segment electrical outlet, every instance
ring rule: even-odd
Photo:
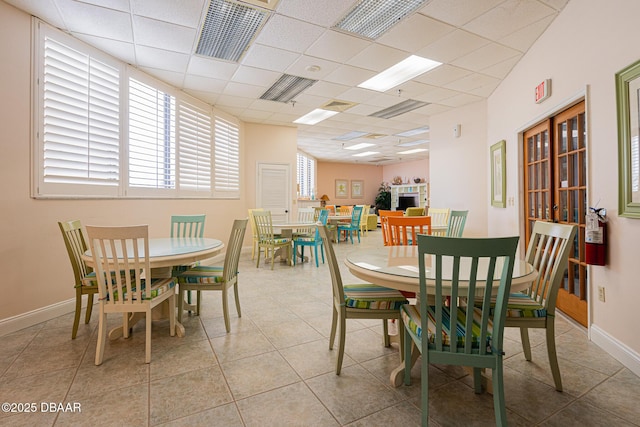
[[[598,289],[598,298],[601,302],[605,302],[605,289],[603,286],[599,286]]]

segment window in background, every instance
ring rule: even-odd
[[[305,198],[315,198],[315,173],[316,163],[315,159],[308,157],[305,154],[297,153],[297,182],[299,189],[299,193],[298,197]]]

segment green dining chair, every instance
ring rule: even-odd
[[[82,303],[82,296],[87,294],[87,303],[85,317],[85,324],[88,324],[91,318],[94,294],[98,293],[98,288],[96,278],[92,268],[88,267],[83,260],[82,256],[88,248],[83,234],[80,220],[72,220],[68,221],[58,222],[73,270],[76,294],[76,303],[73,327],[72,328],[72,339],[76,338],[81,315]]]
[[[318,248],[320,248],[320,252],[323,264],[325,263],[324,246],[319,234],[318,227],[313,227],[313,236],[306,235],[294,236],[293,240],[294,266],[296,265],[298,247],[301,251],[301,258],[304,259],[304,246],[313,247],[316,267],[319,267],[318,252]],[[328,217],[328,211],[324,209],[319,212],[317,220],[319,222],[323,225],[326,225]]]
[[[194,215],[171,215],[171,224],[170,237],[204,237],[204,227],[206,215],[202,214],[198,214]],[[190,268],[187,266],[176,266],[173,270],[173,275],[176,276]],[[190,290],[187,294],[187,301],[189,305],[193,304]],[[200,295],[198,292],[196,305],[200,306]]]
[[[238,265],[248,219],[234,221],[226,249],[225,258],[223,266],[215,266],[199,265],[191,268],[177,276],[176,280],[179,285],[178,300],[178,322],[182,321],[184,293],[192,290],[197,291],[196,315],[199,315],[201,310],[200,297],[201,291],[221,291],[223,312],[226,331],[230,333],[230,322],[228,306],[228,290],[233,286],[237,315],[241,318],[241,312],[238,288]]]
[[[418,305],[402,305],[400,311],[404,332],[405,385],[411,385],[411,365],[415,358],[410,356],[413,345],[421,354],[421,392],[422,426],[428,425],[429,407],[429,363],[472,367],[475,393],[480,393],[482,389],[482,369],[492,369],[495,424],[499,426],[507,426],[503,378],[503,340],[507,299],[510,290],[517,246],[519,237],[473,239],[418,235],[419,284]],[[480,304],[476,306],[464,302],[475,300],[478,281],[484,285]],[[435,284],[427,286],[426,268],[432,269],[435,276]],[[478,267],[481,262],[487,262],[486,275],[480,275]],[[498,295],[492,303],[492,294]],[[497,292],[492,288],[497,285]]]
[[[404,296],[396,290],[368,283],[364,284],[343,285],[337,258],[332,245],[329,230],[324,226],[319,225],[318,230],[324,246],[330,271],[333,295],[333,310],[332,323],[328,348],[332,351],[339,324],[338,355],[336,365],[336,375],[340,375],[344,354],[346,335],[346,319],[380,319],[383,323],[383,338],[385,347],[390,347],[390,340],[387,321],[391,319],[399,319],[399,307],[408,303]],[[403,335],[400,333],[400,349],[402,349]]]
[[[350,223],[338,223],[338,242],[341,232],[345,232],[347,234],[346,239],[350,239],[353,245],[353,233],[357,234],[358,241],[360,244],[360,236],[361,232],[360,227],[360,222],[362,215],[362,211],[363,207],[358,205],[359,206],[354,206],[351,213],[352,217]]]
[[[455,210],[451,210],[449,215],[446,233],[445,232],[445,236],[450,237],[462,237],[463,232],[466,221],[468,210],[463,211]]]

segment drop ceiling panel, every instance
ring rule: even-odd
[[[550,24],[555,16],[553,15],[544,18],[530,25],[512,33],[500,39],[499,42],[522,52],[526,52],[531,45],[535,42],[540,35]]]
[[[357,0],[328,0],[324,1],[310,0],[296,0],[294,1],[281,1],[277,8],[278,13],[293,18],[308,22],[312,22],[323,27],[330,27],[342,17],[352,6]]]
[[[230,80],[239,66],[237,64],[201,56],[192,56],[188,66],[188,73],[193,75],[207,77],[217,79]]]
[[[500,81],[498,79],[493,77],[478,73],[474,73],[466,76],[462,78],[445,85],[446,88],[462,92],[470,92],[486,85],[490,85]]]
[[[340,65],[339,63],[305,55],[302,55],[297,58],[295,62],[288,67],[285,71],[288,74],[311,79],[318,80],[323,78],[327,75],[336,70]],[[311,67],[319,67],[318,71],[309,68]]]
[[[507,0],[498,6],[490,10],[464,25],[465,29],[480,35],[484,37],[496,40],[504,37],[531,24],[556,13],[554,9],[538,1]],[[495,22],[501,22],[501,25],[495,25]]]
[[[443,86],[453,81],[471,74],[471,71],[461,68],[445,64],[444,64],[416,78],[416,80],[433,86]]]
[[[157,0],[130,0],[133,13],[137,15],[192,28],[198,28],[200,24],[203,13],[203,9],[208,6],[208,1],[202,0],[174,0],[166,2],[160,8]],[[116,0],[119,1],[128,7],[128,0]]]
[[[413,52],[421,49],[440,38],[446,34],[455,30],[455,27],[436,20],[421,14],[413,14],[401,25],[397,25],[393,27],[379,38],[376,42],[408,52]]]
[[[330,98],[335,98],[344,99],[343,94],[350,90],[350,87],[345,85],[337,84],[324,81],[318,81],[304,92],[310,95],[324,96]]]
[[[279,15],[275,15],[270,17],[256,38],[255,42],[265,45],[294,52],[303,52],[321,35],[323,31],[322,27]]]
[[[69,0],[57,0],[57,4],[59,8],[68,29],[73,33],[79,33],[122,41],[129,42],[133,42],[133,33],[131,25],[131,16],[129,13]]]
[[[136,55],[138,66],[162,69],[177,72],[186,72],[189,59],[189,55],[143,46],[136,46]]]
[[[372,71],[347,65],[344,65],[339,67],[333,72],[328,75],[324,80],[331,82],[351,86],[356,86],[361,83],[374,76],[376,73]]]
[[[229,82],[226,86],[223,91],[223,95],[228,96],[235,96],[245,98],[254,99],[260,97],[265,90],[265,87],[261,86],[257,86],[243,83]]]
[[[168,23],[144,17],[134,16],[133,20],[134,36],[137,43],[144,46],[159,47],[165,50],[188,54],[191,54],[196,42],[197,34],[196,29]]]
[[[482,73],[496,78],[500,80],[507,76],[507,75],[515,65],[521,59],[522,55],[518,55],[489,67],[485,68],[481,70]]]
[[[281,77],[281,73],[263,69],[245,66],[239,66],[231,79],[234,82],[251,84],[261,86],[269,87]]]
[[[386,46],[378,44],[372,44],[367,47],[347,61],[349,65],[377,72],[380,72],[411,56],[408,52],[402,51]]]
[[[283,72],[301,55],[298,53],[287,51],[255,43],[249,48],[242,61],[243,65],[251,66],[279,72]]]
[[[340,63],[345,63],[351,58],[369,46],[371,42],[351,36],[335,31],[330,30],[325,32],[307,49],[306,54]]]
[[[214,92],[214,93],[221,94],[228,83],[226,79],[224,80],[216,79],[195,75],[187,75],[185,78],[184,85],[186,89],[195,91],[199,91]]]
[[[451,64],[456,66],[474,71],[479,71],[499,63],[513,57],[518,56],[521,52],[496,43],[490,43],[466,55],[451,62]]]
[[[106,53],[127,63],[132,64],[136,63],[134,43],[125,42],[99,37],[82,34],[77,34],[77,38],[90,45],[96,47]]]
[[[432,43],[426,47],[417,51],[418,55],[445,63],[448,63],[473,51],[491,42],[486,39],[462,30],[457,30],[447,34],[440,39]]]
[[[461,26],[486,12],[504,1],[505,0],[475,0],[471,1],[467,0],[431,0],[427,5],[422,8],[419,12],[455,26]]]

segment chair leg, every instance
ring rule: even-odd
[[[412,369],[411,358],[412,360],[411,353],[413,340],[408,330],[403,325],[404,343],[404,350],[403,348],[405,366],[404,373],[404,385],[411,385],[411,367]],[[423,412],[427,409],[423,406]],[[424,386],[427,387],[426,383]]]
[[[314,248],[315,253],[314,257],[315,259],[316,267],[319,267],[318,254],[318,247],[316,244]]]
[[[390,347],[390,340],[388,330],[388,320],[386,319],[382,319],[383,325],[383,341],[384,347]]]
[[[554,322],[552,318],[550,322],[548,318],[547,321],[548,323],[546,329],[546,340],[548,355],[549,360],[552,374],[554,380],[556,391],[562,392],[563,390],[562,383],[558,361],[556,351],[555,339]]]
[[[325,257],[324,250],[324,246],[322,243],[320,246],[320,250],[322,257],[322,263],[325,264]]]
[[[197,291],[196,292],[196,310],[195,314],[199,316],[200,315],[201,301],[201,291],[199,290]]]
[[[151,360],[151,328],[152,324],[151,315],[151,309],[149,308],[145,314],[145,327],[146,331],[145,338],[145,363],[149,364]]]
[[[183,313],[184,293],[183,289],[179,289],[178,292],[178,300],[177,304],[178,308],[177,319],[178,317],[178,322],[182,322]]]
[[[75,310],[74,321],[72,329],[72,339],[76,338],[80,319],[81,311],[82,300],[82,296],[80,288],[76,288],[76,305]],[[88,306],[87,309],[88,311]]]
[[[87,300],[87,304],[85,318],[85,324],[87,324],[90,322],[92,311],[93,303],[93,299],[94,293],[90,293],[86,296],[88,296]]]
[[[499,356],[499,358],[494,369],[492,369],[493,396],[494,400],[494,409],[496,421],[496,426],[506,426],[507,424],[504,389],[503,378],[503,369],[502,356]]]
[[[530,343],[528,335],[528,329],[521,326],[520,330],[521,340],[524,354],[527,361],[531,361],[532,359]]]
[[[176,332],[176,317],[175,308],[176,310],[175,291],[173,295],[169,297],[168,302],[169,300],[169,310],[170,330],[170,336],[175,336]]]
[[[99,316],[99,328],[96,348],[95,365],[101,365],[103,361],[104,353],[104,349],[107,338],[107,317],[102,306],[101,305]]]
[[[257,257],[256,268],[260,267],[259,266],[260,260],[260,256],[261,250],[260,246],[258,246]],[[266,257],[266,254],[265,255]]]
[[[428,426],[429,412],[428,386],[429,384],[429,365],[428,354],[422,356],[421,371],[421,405],[422,411],[421,422],[422,426]],[[410,373],[412,364],[410,361],[408,369],[405,364],[405,370],[409,369],[408,370],[408,374],[410,378]],[[412,339],[409,338],[409,346],[411,346]],[[415,343],[416,347],[423,344]],[[406,360],[412,359],[412,357],[406,357]],[[416,353],[420,353],[419,352],[416,348]]]
[[[473,377],[474,391],[477,395],[482,393],[482,372],[481,368],[473,368]]]
[[[337,310],[334,305],[333,309],[332,322],[330,335],[329,346],[329,350],[332,350],[335,339],[336,332],[337,326],[338,315]]]
[[[228,295],[226,286],[225,286],[222,291],[222,298],[223,314],[225,326],[227,333],[231,332],[230,331],[230,322],[229,318],[228,301]]]
[[[241,312],[239,296],[237,278],[234,287],[234,293],[236,308],[238,316],[239,317],[241,317]]]
[[[340,315],[340,333],[338,347],[338,355],[336,367],[336,375],[340,375],[343,361],[345,345],[346,337],[346,318],[344,311]]]

